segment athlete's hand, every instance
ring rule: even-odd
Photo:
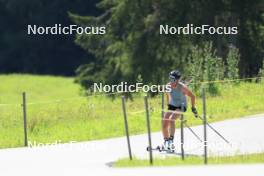
[[[194,107],[192,107],[192,111],[197,119],[198,116],[198,113],[196,108]]]

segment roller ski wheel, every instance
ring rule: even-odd
[[[150,151],[150,147],[149,146],[145,149],[148,151]]]
[[[158,150],[160,152],[163,150],[159,147],[161,146],[157,146],[156,148],[150,148],[149,145],[146,149],[147,151],[154,150]]]

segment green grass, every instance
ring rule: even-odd
[[[21,94],[24,90],[28,95],[30,97],[29,101],[32,102],[45,101],[53,99],[59,99],[75,97],[80,97],[79,92],[80,94],[80,87],[73,83],[73,78],[69,78],[50,76],[44,76],[24,75],[13,74],[9,75],[0,75],[1,84],[0,85],[0,103],[21,103]]]
[[[23,146],[23,120],[21,103],[23,90],[27,93],[28,134],[28,140],[44,143],[48,143],[56,141],[68,142],[73,140],[76,141],[82,141],[122,136],[124,135],[124,124],[120,96],[113,100],[104,96],[93,96],[87,97],[81,96],[81,89],[79,85],[74,83],[73,78],[68,78],[49,76],[44,76],[22,75],[15,74],[13,75],[0,75],[1,84],[0,85],[0,148]],[[210,122],[240,117],[253,114],[264,113],[264,108],[263,104],[264,98],[264,83],[259,84],[246,82],[235,86],[232,84],[220,84],[221,95],[216,97],[207,97],[207,106],[209,121]],[[129,128],[131,134],[138,134],[146,132],[146,128],[143,95],[138,94],[134,96],[134,101],[128,101],[127,105]],[[153,131],[160,131],[161,105],[161,97],[158,96],[149,100],[151,112],[151,127]],[[185,116],[189,125],[198,125],[202,123],[199,119],[195,119],[189,109]],[[202,113],[201,99],[198,98],[197,103],[198,111]]]
[[[264,153],[259,153],[259,154],[239,155],[234,156],[216,157],[209,157],[208,160],[208,164],[249,164],[264,163]],[[153,166],[169,166],[190,165],[200,165],[204,164],[204,160],[203,157],[193,156],[188,156],[190,157],[186,157],[184,161],[179,157],[175,157],[157,158],[154,159]],[[146,160],[134,158],[132,161],[127,158],[125,159],[121,159],[114,163],[115,168],[116,167],[141,167],[150,166],[149,160]]]

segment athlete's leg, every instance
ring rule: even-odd
[[[172,121],[170,121],[169,128],[169,135],[171,139],[172,137],[172,141],[173,140],[175,133],[175,121],[181,116],[178,114],[173,114]]]
[[[169,119],[172,113],[170,112],[166,112],[162,121],[162,131],[164,139],[169,139],[170,135],[169,130],[169,123],[170,123]]]
[[[169,139],[170,135],[169,128],[170,121],[169,121],[172,114],[171,112],[166,112],[162,121],[162,131],[164,139],[164,141],[163,145],[164,149],[169,149]]]

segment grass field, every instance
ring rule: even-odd
[[[74,83],[73,78],[68,78],[49,76],[44,76],[22,75],[15,74],[13,75],[0,75],[1,84],[0,85],[0,148],[14,147],[23,146],[23,120],[21,103],[23,98],[21,94],[24,90],[27,94],[28,134],[29,141],[33,141],[45,143],[57,141],[66,142],[73,141],[81,141],[114,137],[120,136],[124,136],[124,124],[123,120],[120,94],[113,100],[104,96],[93,96],[85,97],[81,95],[81,89],[79,85]],[[258,83],[242,82],[238,85],[228,84],[223,84],[219,85],[221,95],[214,97],[207,97],[209,122],[216,121],[220,121],[225,119],[236,118],[252,114],[264,113],[264,107],[263,103],[264,99],[264,83]],[[146,132],[144,105],[143,94],[136,94],[133,101],[128,101],[127,105],[129,128],[131,134],[138,134]],[[160,130],[161,106],[161,96],[149,99],[151,114],[151,127],[154,132]],[[189,125],[197,125],[202,123],[199,119],[195,119],[189,109],[185,116]],[[198,96],[197,104],[198,112],[202,112],[201,100]]]
[[[209,157],[208,160],[208,164],[249,164],[264,163],[264,153],[259,153],[259,154],[239,155],[234,156],[218,157]],[[160,158],[156,158],[153,163],[154,166],[169,166],[190,165],[200,165],[204,164],[204,162],[203,157],[193,156],[188,156],[190,157],[186,157],[184,161],[179,157],[169,157],[161,159]],[[127,158],[125,159],[121,159],[117,161],[114,165],[116,167],[141,167],[150,166],[149,160],[146,160],[134,159],[131,161]]]

